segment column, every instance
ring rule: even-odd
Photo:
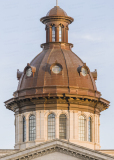
[[[69,122],[70,127],[69,125],[70,131],[70,135],[69,139],[72,140],[73,140],[73,122],[74,124],[73,119],[73,111],[69,111],[70,113],[69,121],[70,123]]]
[[[63,38],[62,37],[63,42],[66,42],[66,31],[65,27],[63,28],[62,29],[62,36]]]
[[[69,30],[67,26],[66,28],[66,43],[68,43],[68,30]]]
[[[49,34],[47,35],[49,36],[48,39],[49,41],[47,42],[52,42],[52,27],[50,25],[48,29],[49,33],[48,31]]]
[[[88,130],[89,124],[88,126],[89,119],[87,117],[87,122],[86,120],[87,124],[86,131],[87,129],[86,136],[86,141],[89,141],[88,136],[88,132],[89,134]]]
[[[57,138],[59,139],[59,116],[57,116],[56,119],[55,124],[56,128],[55,133],[56,131],[55,138]]]
[[[46,44],[48,41],[48,28],[46,26]]]
[[[40,139],[40,112],[38,111],[36,111],[36,140]]]
[[[40,134],[41,140],[44,140],[44,126],[45,128],[44,123],[44,111],[41,111],[40,114],[40,130],[41,130]]]
[[[79,132],[79,128],[78,125],[79,127],[78,123],[79,125],[78,113],[79,112],[75,111],[75,129],[74,127],[75,131],[75,140],[79,140],[79,135],[78,137]]]

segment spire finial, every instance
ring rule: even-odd
[[[58,6],[58,0],[56,0],[56,6]]]

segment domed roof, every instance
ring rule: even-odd
[[[47,49],[45,49],[33,59],[30,65],[36,68],[36,72],[35,72],[34,76],[28,78],[24,72],[19,82],[18,90],[19,92],[18,96],[31,95],[38,94],[42,95],[49,94],[58,94],[56,93],[65,94],[63,93],[70,94],[74,94],[87,95],[94,96],[96,89],[97,91],[96,87],[95,82],[90,71],[89,72],[87,76],[83,76],[78,73],[77,69],[79,66],[83,66],[84,64],[80,58],[70,50],[70,47],[66,49],[65,48],[63,44],[63,49],[58,42],[58,46],[57,43],[54,47]],[[51,72],[51,68],[54,64],[58,64],[61,66],[62,70],[63,71],[59,74],[55,74]]]
[[[58,6],[56,6],[50,10],[47,14],[46,16],[67,16],[67,13],[62,9]]]

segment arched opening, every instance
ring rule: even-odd
[[[88,141],[91,142],[92,142],[92,121],[91,117],[89,117],[88,122]]]
[[[48,114],[48,139],[55,139],[55,115],[54,114],[50,114],[49,116]]]
[[[59,42],[62,42],[62,27],[63,26],[59,25]]]
[[[36,119],[34,115],[31,115],[29,118],[29,141],[34,141],[36,138]]]
[[[81,115],[79,118],[79,140],[82,141],[86,141],[86,121],[85,117]]]
[[[61,114],[59,117],[59,138],[62,139],[66,139],[66,121],[67,119],[65,114]]]
[[[27,141],[26,140],[26,119],[27,118],[23,117],[23,142]]]
[[[55,26],[52,26],[52,42],[55,42]]]

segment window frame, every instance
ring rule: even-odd
[[[29,118],[29,141],[34,141],[36,138],[36,118],[35,115],[30,115]],[[33,130],[34,127],[35,129],[34,128],[35,131],[31,131]],[[30,118],[33,117],[33,119]]]
[[[59,25],[59,42],[62,42],[62,27],[63,26]]]
[[[56,42],[55,41],[56,29],[54,25],[52,27],[52,42]]]
[[[78,122],[79,120],[79,140],[82,141],[86,141],[87,139],[87,135],[86,137],[87,133],[87,129],[86,128],[87,124],[86,126],[87,121],[85,116],[84,115],[80,115],[79,118]]]
[[[26,142],[26,119],[24,115],[23,120],[23,142]]]
[[[90,116],[88,119],[88,141],[91,142],[92,142],[92,118]]]
[[[55,114],[52,113],[48,115],[47,120],[47,139],[50,140],[55,139],[56,129],[55,115]],[[49,126],[49,124],[50,124],[50,125]]]
[[[60,114],[59,119],[59,139],[67,139],[67,116],[64,114]],[[63,136],[60,136],[60,134],[63,134]],[[64,117],[60,117],[63,116],[64,115]],[[60,123],[61,121],[62,123]],[[63,122],[64,122],[65,123],[63,123]],[[61,128],[63,129],[60,129]]]

